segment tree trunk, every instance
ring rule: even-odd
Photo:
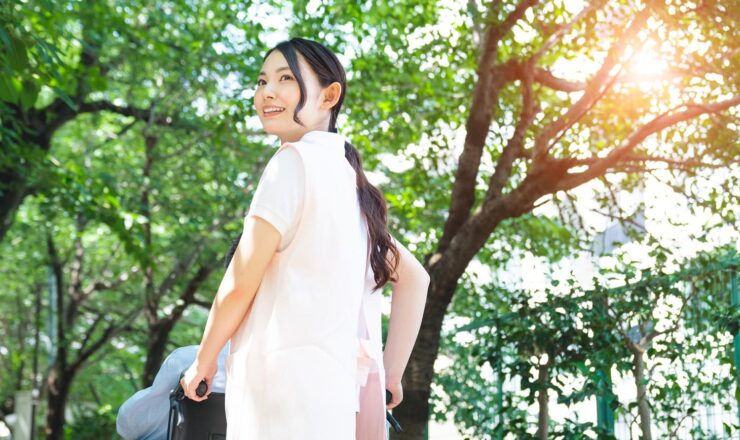
[[[14,170],[15,165],[9,165],[0,170],[0,181],[3,182],[3,189],[0,193],[0,242],[12,225],[17,210],[24,198],[28,195],[26,185],[25,178]]]
[[[640,419],[640,425],[644,440],[652,440],[651,425],[651,416],[649,404],[646,392],[647,390],[645,371],[645,364],[642,352],[633,352],[633,371],[636,385],[638,414]]]
[[[517,217],[532,209],[533,202],[543,194],[543,189],[558,176],[554,173],[530,178],[505,198],[485,208],[493,213],[487,217],[480,213],[469,220],[471,224],[458,234],[449,247],[427,257],[425,264],[431,278],[423,317],[419,333],[403,378],[404,400],[393,412],[405,432],[390,435],[392,440],[423,440],[429,417],[429,400],[434,373],[434,365],[439,350],[441,331],[447,308],[451,302],[459,281],[469,263],[483,246],[493,230],[505,219]]]
[[[163,360],[167,339],[167,335],[151,335],[148,341],[147,350],[147,356],[142,377],[142,382],[144,387],[148,387],[151,386]]]
[[[549,402],[548,386],[549,378],[549,365],[541,365],[538,369],[538,374],[537,383],[539,387],[538,396],[538,431],[537,429],[536,437],[541,440],[546,440],[548,436],[549,410],[548,404]]]
[[[167,325],[161,321],[149,326],[149,338],[147,344],[147,356],[142,377],[142,382],[144,387],[148,387],[152,384],[157,373],[163,361],[167,342],[174,323]]]
[[[443,294],[439,285],[432,279],[430,283],[429,292],[418,337],[403,378],[404,398],[400,405],[393,410],[393,414],[402,426],[404,432],[398,433],[391,432],[391,440],[423,440],[429,417],[431,385],[434,374],[434,365],[438,352],[441,327],[451,295]]]
[[[32,156],[44,156],[48,150],[48,144],[40,143],[45,137],[34,138],[33,136],[23,134],[24,125],[19,122],[25,118],[20,107],[9,103],[10,113],[3,115],[2,128],[10,132],[17,133],[21,139],[19,143],[10,148],[6,145],[2,145],[6,156],[0,168],[0,240],[1,242],[12,225],[17,210],[26,196],[31,192],[28,183],[28,179],[36,162]],[[23,143],[30,147],[22,147]],[[7,139],[5,143],[11,143]]]
[[[55,366],[51,371],[49,378],[47,380],[47,405],[45,435],[47,440],[64,440],[65,412],[67,400],[71,384],[74,378],[75,373],[71,372],[62,372]]]

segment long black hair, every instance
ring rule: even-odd
[[[369,182],[364,172],[360,155],[357,149],[348,142],[344,142],[345,157],[355,170],[357,178],[357,193],[361,209],[366,220],[371,248],[370,261],[376,283],[374,290],[381,288],[389,281],[397,281],[396,270],[398,266],[400,255],[387,229],[387,208],[383,193]],[[306,86],[300,71],[297,52],[301,55],[317,76],[321,87],[326,87],[337,81],[341,86],[341,93],[338,101],[332,109],[328,132],[337,133],[336,121],[346,93],[347,85],[345,70],[335,54],[323,45],[315,41],[297,37],[279,43],[265,54],[263,61],[275,50],[279,50],[285,58],[298,83],[300,91],[300,99],[293,116],[293,120],[303,126],[297,115],[304,105],[306,98]],[[239,240],[238,238],[232,245],[225,264],[228,266]],[[393,253],[393,263],[388,258],[388,252]]]

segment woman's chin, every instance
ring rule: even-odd
[[[275,133],[284,129],[285,123],[284,121],[274,120],[271,118],[261,120],[263,129],[267,132],[271,134]]]
[[[274,126],[269,122],[265,123],[263,120],[262,125],[263,131],[267,134],[276,134],[276,130]]]
[[[271,126],[272,124],[267,123],[269,124],[263,124],[263,131],[268,135],[272,135],[276,136],[281,137],[282,130],[278,130]]]

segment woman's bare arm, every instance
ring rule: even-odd
[[[392,403],[388,405],[388,409],[396,406],[402,400],[401,380],[419,331],[425,306],[430,277],[422,265],[402,244],[393,238],[400,255],[397,271],[397,282],[391,282],[392,288],[391,311],[388,332],[383,358],[387,388],[394,394]],[[399,389],[395,391],[390,388],[397,384]]]
[[[256,216],[248,216],[245,221],[243,233],[233,257],[221,282],[211,308],[202,339],[196,358],[197,364],[210,365],[217,359],[218,354],[226,342],[234,333],[242,321],[252,303],[265,272],[279,245],[281,236],[272,224]]]

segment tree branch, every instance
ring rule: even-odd
[[[525,75],[521,85],[522,93],[522,109],[515,130],[501,154],[497,162],[495,170],[490,178],[485,200],[490,200],[500,196],[506,183],[510,176],[513,163],[519,155],[522,148],[527,128],[531,125],[538,110],[538,108],[533,96],[532,85],[534,73],[530,63],[526,70],[527,74]]]
[[[67,366],[66,335],[66,329],[64,317],[65,304],[64,301],[65,296],[63,293],[64,289],[63,268],[51,231],[46,231],[47,251],[52,273],[54,274],[55,282],[54,286],[56,290],[56,322],[57,340],[55,341],[58,345],[56,362],[63,368]]]
[[[181,301],[175,306],[170,314],[165,319],[175,322],[181,317],[185,309],[196,300],[195,295],[198,290],[207,279],[211,272],[215,269],[216,265],[214,263],[202,264],[190,279],[185,287],[182,291],[179,298]],[[210,308],[210,303],[207,307]]]
[[[592,212],[617,221],[622,225],[628,223],[638,229],[642,230],[643,232],[647,232],[646,227],[627,217],[624,212],[621,208],[617,207],[618,211],[618,214],[614,214],[600,211],[601,210],[591,209],[589,210]]]
[[[86,346],[93,334],[95,330],[99,325],[105,318],[107,314],[98,314],[94,321],[88,329],[84,338],[78,351],[83,352]]]
[[[202,307],[208,310],[210,310],[210,309],[212,305],[212,301],[208,301],[197,298],[192,299],[192,304]]]
[[[111,281],[102,281],[98,280],[89,284],[82,292],[81,300],[85,300],[91,296],[95,292],[107,290],[112,290],[118,287],[129,278],[129,272],[125,271],[120,274],[115,280]]]
[[[728,100],[699,105],[695,104],[687,104],[684,111],[672,114],[664,113],[658,116],[634,132],[618,147],[613,150],[606,156],[595,161],[584,172],[570,174],[558,183],[557,190],[568,190],[605,173],[608,169],[624,159],[638,145],[647,137],[668,127],[684,121],[692,119],[702,114],[722,111],[740,104],[740,94]]]
[[[569,93],[581,92],[586,89],[588,83],[581,81],[573,81],[555,76],[550,70],[540,67],[535,67],[534,72],[534,81],[554,90],[563,91]],[[654,81],[668,81],[676,78],[691,77],[701,77],[701,75],[691,71],[674,68],[666,72],[657,73],[650,76],[643,74],[624,73],[619,75],[614,75],[613,84],[620,84],[633,82]],[[523,76],[523,62],[516,60],[511,60],[502,66],[495,66],[494,69],[498,68],[496,73],[502,76],[506,83],[516,80],[521,80]],[[499,67],[507,67],[502,69]]]
[[[740,163],[740,160],[733,160],[726,163],[720,163],[716,164],[704,162],[700,160],[696,159],[679,160],[660,156],[655,156],[644,154],[627,154],[620,161],[624,163],[629,162],[658,162],[676,166],[680,168],[696,167],[697,168],[721,168],[726,167],[728,163],[731,164]],[[591,165],[602,159],[598,157],[589,157],[591,158],[575,159],[569,160],[571,167],[586,165]]]
[[[598,1],[594,1],[585,7],[567,24],[561,27],[549,37],[545,43],[541,47],[532,57],[532,61],[536,62],[538,60],[551,48],[562,39],[565,34],[572,29],[577,22],[578,22],[590,12],[597,7],[600,7],[603,0]]]
[[[610,48],[604,61],[599,70],[589,82],[582,97],[569,108],[567,112],[544,129],[535,140],[533,160],[533,165],[537,166],[545,161],[550,146],[550,142],[557,134],[566,129],[585,114],[613,81],[616,76],[610,77],[612,71],[627,46],[637,34],[645,25],[650,11],[649,7],[644,7],[634,18],[626,30]]]
[[[65,317],[67,325],[71,327],[75,317],[77,309],[79,305],[81,294],[82,275],[84,262],[84,248],[82,245],[82,236],[84,232],[86,222],[82,215],[78,212],[75,217],[75,231],[76,235],[73,244],[73,256],[70,271],[69,296],[71,300],[66,312]]]
[[[194,264],[203,248],[204,242],[204,238],[202,238],[195,243],[190,254],[186,257],[177,259],[173,267],[168,274],[156,289],[157,295],[159,297],[163,296],[167,291],[171,290],[178,278],[179,278]]]
[[[539,83],[553,89],[568,92],[578,92],[584,90],[586,87],[586,83],[579,81],[571,81],[557,77],[547,70],[543,68],[535,68],[534,75],[534,80]]]
[[[439,249],[444,250],[470,214],[470,210],[475,200],[475,183],[485,142],[489,131],[494,105],[497,101],[498,94],[505,81],[504,76],[495,74],[498,70],[493,68],[497,57],[499,40],[505,36],[530,7],[535,4],[537,0],[523,0],[502,23],[490,25],[487,31],[483,50],[478,65],[478,80],[474,90],[470,113],[466,125],[466,134],[463,151],[460,156],[452,191],[449,213],[439,244]],[[498,3],[492,1],[490,15],[493,16],[493,9]]]
[[[113,338],[127,329],[129,324],[134,320],[143,312],[144,308],[136,308],[130,312],[118,322],[111,322],[105,329],[102,335],[84,350],[79,350],[77,357],[70,365],[68,371],[78,371],[87,359],[88,359]]]

